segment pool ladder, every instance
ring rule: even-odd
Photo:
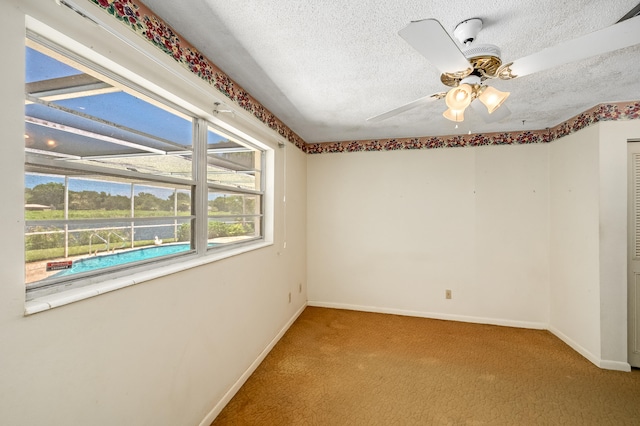
[[[106,239],[102,237],[96,232],[95,232],[90,235],[89,248],[89,254],[92,254],[92,241],[94,236],[106,244],[106,251],[109,252],[110,250],[110,240],[112,235],[118,237],[122,241],[122,245],[118,248],[122,248],[126,246],[126,239],[120,235],[114,232],[109,232]],[[99,253],[97,248],[94,254]]]

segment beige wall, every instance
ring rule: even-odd
[[[550,204],[551,232],[550,329],[591,361],[604,368],[627,370],[627,359],[627,142],[640,139],[640,124],[637,120],[624,122],[603,122],[561,139],[551,145],[551,200]]]
[[[599,234],[599,131],[597,126],[591,126],[551,144],[550,155],[550,173],[551,177],[550,206],[551,229],[549,253],[551,266],[550,297],[550,323],[554,332],[561,335],[586,356],[596,359],[600,358],[600,323]]]
[[[23,258],[23,183],[24,33],[25,11],[61,25],[74,16],[64,31],[107,36],[55,2],[11,0],[5,3],[0,19],[0,34],[3,41],[2,98],[0,105],[1,152],[0,169],[3,185],[2,221],[3,225],[0,264],[0,423],[8,425],[52,424],[57,425],[195,425],[210,417],[210,413],[285,326],[306,303],[306,286],[300,294],[297,286],[306,282],[306,156],[292,145],[286,148],[286,179],[287,205],[281,202],[284,196],[285,149],[276,148],[274,245],[37,314],[25,317]],[[190,96],[207,87],[175,81],[169,82]],[[129,57],[144,65],[145,60],[129,53]],[[167,62],[159,56],[156,68]],[[275,133],[273,139],[265,142],[277,146]],[[122,26],[106,14],[99,12],[117,25]],[[114,57],[127,54],[114,51]],[[247,124],[245,131],[252,132],[251,125]]]
[[[310,155],[308,161],[308,249],[309,303],[313,304],[531,327],[545,327],[548,319],[548,144],[515,146],[317,155]],[[453,299],[445,300],[445,289],[452,289]]]

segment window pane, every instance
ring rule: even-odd
[[[122,177],[94,175],[90,176],[86,173],[81,177],[34,173],[26,172],[25,177],[25,213],[27,220],[76,219],[125,218],[134,217],[185,216],[191,215],[191,187],[186,185],[173,185],[161,183],[148,184]],[[65,196],[68,200],[68,206],[65,205]],[[133,195],[134,204],[130,203]]]
[[[248,219],[232,218],[223,219],[215,218],[209,218],[208,225],[208,244],[209,248],[214,248],[223,245],[247,240],[259,237],[260,222],[259,218]]]
[[[64,219],[64,207],[65,197],[64,193],[65,189],[65,180],[64,176],[56,175],[47,175],[35,173],[25,173],[25,220],[32,220]]]
[[[166,216],[170,215],[175,216],[179,215],[183,216],[191,214],[191,195],[189,189],[182,189],[172,186],[166,186],[142,184],[137,184],[133,186],[134,196],[134,213],[135,217],[147,217]]]
[[[226,193],[216,192],[209,192],[209,204],[208,208],[209,212],[209,216],[227,216],[250,215],[256,215],[260,213],[260,196],[256,195],[240,194],[230,192]]]
[[[261,152],[253,148],[232,140],[218,133],[209,127],[208,136],[208,147],[207,178],[209,183],[232,186],[233,187],[254,190],[261,190]]]
[[[218,246],[222,244],[227,244],[245,240],[261,236],[261,225],[262,221],[261,208],[261,196],[257,195],[240,194],[231,192],[218,192],[209,191],[209,197],[208,208],[209,212],[208,229],[208,239],[210,246]]]
[[[121,182],[111,180],[96,176],[92,178],[76,178],[70,177],[67,179],[68,197],[68,219],[107,218],[116,218],[131,217],[131,202],[130,191],[131,183]],[[57,207],[57,211],[64,210],[64,204],[60,207]],[[57,184],[59,188],[61,186],[64,193],[64,184]]]
[[[27,47],[27,72],[25,118],[25,144],[27,152],[57,159],[63,164],[67,161],[82,164],[93,164],[112,168],[156,175],[192,179],[192,119],[169,106],[119,85],[111,80],[68,59],[56,59],[44,53],[45,49],[40,47],[42,52]]]
[[[29,65],[26,69],[25,82],[28,83],[45,80],[49,80],[83,74],[83,72],[76,69],[46,55],[32,48],[26,48],[26,63]]]
[[[180,251],[189,250],[191,245],[191,191],[189,186],[171,186],[164,184],[144,184],[125,178],[94,176],[77,177],[52,174],[25,173],[25,206],[26,229],[25,238],[27,284],[55,275],[56,267],[47,271],[47,263],[83,259],[90,256],[119,253],[146,246],[171,246],[181,242]],[[144,259],[133,255],[106,258],[104,263],[92,261],[90,270],[87,261],[81,262],[82,268],[74,266],[71,272],[57,273],[57,277],[115,266],[112,260],[117,259],[119,265],[174,253],[175,247],[152,251],[136,252],[136,256],[144,254]],[[134,197],[133,207],[131,201],[131,193]]]

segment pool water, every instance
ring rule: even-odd
[[[188,251],[190,250],[190,244],[172,244],[149,247],[124,251],[117,253],[96,256],[84,258],[73,262],[72,268],[60,272],[54,275],[57,277],[66,276],[78,273],[91,271],[95,270],[129,263],[136,262]]]

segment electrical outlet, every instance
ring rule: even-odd
[[[452,299],[452,293],[450,289],[446,289],[448,290],[445,290],[445,298],[448,299]]]

